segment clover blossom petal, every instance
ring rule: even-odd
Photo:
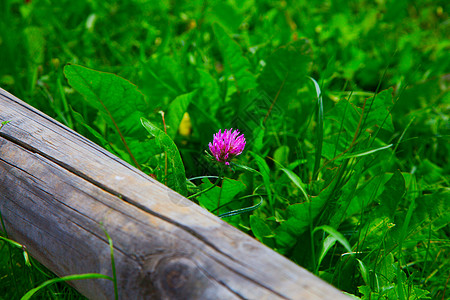
[[[223,162],[227,165],[229,165],[229,161],[235,157],[235,156],[240,155],[243,151],[246,143],[245,139],[244,134],[238,135],[241,133],[237,130],[235,130],[231,129],[225,129],[223,133],[221,129],[213,136],[213,143],[209,142],[209,147],[211,154],[215,157],[218,162]]]

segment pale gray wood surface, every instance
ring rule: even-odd
[[[32,255],[59,276],[94,272],[112,276],[109,245],[99,223],[103,223],[113,241],[120,299],[350,299],[339,291],[300,267],[151,178],[105,150],[8,93],[0,88],[0,121],[10,121],[0,132],[0,209],[6,224],[6,230],[11,238],[25,245]],[[107,280],[96,279],[75,281],[70,283],[90,299],[113,299],[113,284]]]

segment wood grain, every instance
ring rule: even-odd
[[[59,123],[0,88],[0,121],[11,121],[0,130],[0,210],[5,221],[6,230],[11,238],[25,245],[33,256],[59,276],[93,272],[112,276],[109,246],[100,224],[102,223],[113,240],[120,299],[349,299],[339,291],[305,270],[146,175],[70,129]],[[90,299],[114,299],[113,283],[102,279],[71,281],[73,286]]]

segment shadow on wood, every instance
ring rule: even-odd
[[[11,121],[0,130],[0,209],[6,224],[6,230],[11,238],[25,245],[33,256],[59,276],[93,272],[112,276],[108,242],[101,228],[101,222],[113,240],[120,299],[349,299],[339,291],[287,259],[166,187],[80,135],[33,108],[0,88],[0,121]],[[72,281],[74,287],[91,299],[114,299],[113,282],[99,279]]]

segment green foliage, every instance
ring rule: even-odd
[[[168,135],[173,139],[176,135],[182,119],[184,114],[185,114],[189,105],[192,101],[196,95],[195,90],[194,92],[183,94],[175,98],[171,103],[168,108],[168,112],[166,118],[167,119]]]
[[[2,129],[4,125],[5,125],[11,121],[4,121],[0,123],[0,129]]]
[[[231,76],[234,83],[238,92],[244,92],[249,89],[252,89],[256,87],[256,81],[254,75],[249,72],[250,66],[249,62],[246,57],[242,55],[242,51],[237,43],[231,39],[231,38],[222,27],[217,23],[213,25],[214,33],[219,45],[224,60],[225,76]]]
[[[166,182],[167,185],[182,195],[187,195],[186,180],[185,171],[184,166],[177,148],[173,141],[166,133],[157,127],[145,118],[141,118],[142,125],[148,132],[157,142],[162,148],[169,163],[169,167],[165,169],[168,173],[166,177],[172,180]]]
[[[307,79],[308,69],[311,59],[310,53],[312,52],[309,39],[304,38],[293,42],[274,51],[266,60],[266,65],[258,79],[259,88],[267,93],[269,97],[281,107],[286,107],[292,98],[296,96],[297,92],[305,83]]]
[[[198,199],[200,205],[210,211],[213,211],[217,213],[221,212],[220,207],[223,207],[231,202],[235,197],[238,194],[244,190],[245,186],[242,182],[234,180],[227,178],[225,178],[221,186],[222,187],[215,187],[210,190],[206,193],[202,194]],[[203,183],[200,187],[205,190],[213,185],[207,179],[203,179]]]
[[[90,69],[75,65],[69,65],[64,68],[64,73],[67,78],[70,85],[85,97],[86,103],[94,109],[97,113],[97,121],[104,123],[106,127],[103,135],[107,136],[111,144],[120,145],[121,153],[126,154],[126,160],[140,168],[139,161],[145,161],[149,158],[145,154],[150,145],[145,142],[146,132],[140,125],[140,118],[149,108],[148,104],[141,93],[137,90],[136,86],[124,79],[112,74],[95,71]]]
[[[397,170],[392,176],[390,180],[385,184],[383,193],[379,196],[380,202],[380,207],[383,211],[383,214],[387,216],[393,216],[405,192],[405,182],[403,177],[401,173]]]
[[[450,273],[449,245],[450,151],[449,135],[448,26],[448,1],[327,1],[182,1],[178,2],[141,0],[137,1],[22,1],[8,0],[1,3],[0,38],[0,86],[65,124],[199,204],[255,238],[353,296],[363,299],[442,299],[447,286],[446,276]],[[12,300],[50,278],[29,282],[22,250],[13,248],[9,254],[6,240],[2,238],[0,288]],[[244,133],[247,141],[246,149],[228,168],[203,155],[215,131],[233,127]],[[202,181],[191,180],[186,187],[186,177],[200,177]],[[224,178],[211,183],[205,176]],[[52,285],[45,289],[52,296]]]
[[[254,235],[258,240],[262,241],[266,238],[271,238],[275,236],[273,232],[263,219],[255,215],[251,215],[250,218],[250,223],[251,229]]]

